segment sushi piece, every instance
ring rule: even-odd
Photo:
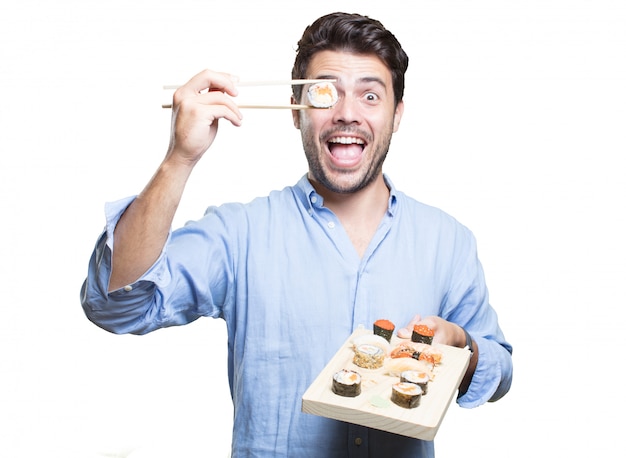
[[[382,349],[386,355],[389,355],[391,351],[391,345],[387,340],[380,336],[372,334],[364,334],[353,338],[352,343],[353,347],[355,348],[363,344],[368,344],[376,346]]]
[[[391,338],[395,329],[395,325],[391,321],[384,319],[379,319],[373,323],[373,333],[384,338],[389,342],[391,341]]]
[[[420,359],[425,359],[430,361],[437,365],[441,364],[442,358],[443,358],[443,354],[441,350],[432,346],[428,344],[421,344],[416,343],[412,344],[416,347],[416,351],[420,354]]]
[[[430,355],[426,353],[420,352],[416,352],[411,356],[415,359],[422,361],[426,361],[434,365],[435,363],[435,359]]]
[[[384,367],[383,372],[388,375],[395,377],[400,377],[403,371],[414,370],[426,372],[429,376],[431,381],[435,378],[434,365],[429,362],[421,360],[417,360],[412,358],[387,358],[384,363]]]
[[[417,351],[413,346],[408,343],[402,343],[395,347],[390,353],[390,358],[399,358],[412,357]]]
[[[436,361],[434,356],[426,352],[417,350],[410,346],[411,345],[401,344],[401,345],[393,349],[389,356],[392,358],[412,358],[421,361],[426,361],[434,365]]]
[[[420,386],[413,383],[403,382],[398,382],[393,385],[392,388],[391,400],[396,404],[404,408],[414,408],[418,406],[420,402],[422,394],[422,389]]]
[[[335,105],[338,100],[338,94],[336,88],[332,82],[319,82],[310,86],[307,92],[307,96],[311,106],[318,108],[329,108]]]
[[[441,364],[443,354],[440,350],[428,344],[412,342],[404,342],[393,348],[389,354],[390,358],[411,358],[428,361],[434,364]]]
[[[377,369],[383,366],[385,357],[385,352],[377,346],[369,344],[362,344],[354,347],[354,354],[353,363],[360,367],[368,369]]]
[[[422,394],[425,395],[427,394],[428,384],[430,380],[430,377],[427,372],[423,371],[413,370],[402,371],[400,378],[400,382],[406,382],[415,384],[419,386],[422,390]]]
[[[359,373],[351,370],[343,369],[334,374],[332,382],[332,390],[335,394],[346,397],[357,397],[361,392],[361,377]]]
[[[415,325],[413,330],[411,340],[418,343],[432,344],[434,335],[434,331],[427,326],[422,324],[417,324],[419,325]]]

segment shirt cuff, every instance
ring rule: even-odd
[[[481,405],[489,401],[493,396],[501,382],[503,375],[499,352],[493,347],[501,345],[496,342],[480,337],[473,336],[474,341],[478,350],[479,358],[478,363],[467,392],[458,398],[457,402],[461,407],[468,408],[473,408]]]

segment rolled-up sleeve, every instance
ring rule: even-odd
[[[473,337],[476,344],[479,349],[479,357],[478,364],[474,373],[471,384],[467,392],[456,400],[461,407],[470,408],[477,407],[487,402],[492,402],[497,400],[504,396],[509,390],[511,385],[513,372],[511,355],[509,346],[500,343],[483,337]]]
[[[111,203],[107,203],[105,208],[106,224],[105,229],[98,239],[88,265],[88,274],[81,288],[81,303],[84,311],[89,320],[107,331],[120,334],[128,333],[143,334],[151,331],[159,327],[159,320],[152,316],[150,311],[155,309],[153,305],[155,295],[159,287],[165,286],[169,279],[162,252],[160,257],[139,280],[109,293],[108,288],[111,271],[111,257],[113,246],[113,234],[116,225],[128,205],[133,201],[134,196]]]
[[[113,235],[117,222],[133,198],[129,198],[106,205],[106,226],[99,238],[89,262],[87,277],[81,288],[81,304],[89,320],[107,331],[119,334],[144,334],[160,328],[187,324],[203,316],[220,317],[225,303],[230,299],[233,271],[230,249],[232,230],[218,212],[211,212],[199,221],[193,221],[168,234],[166,243],[158,259],[138,280],[115,291],[108,291],[112,254],[115,250]]]

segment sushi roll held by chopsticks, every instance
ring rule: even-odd
[[[332,82],[328,81],[316,83],[310,86],[307,92],[308,99],[312,107],[319,108],[332,108],[338,101],[338,94],[336,88]]]

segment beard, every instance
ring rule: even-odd
[[[357,129],[343,127],[324,132],[320,135],[320,139],[316,140],[311,130],[305,126],[301,126],[301,133],[303,146],[309,167],[309,178],[318,183],[333,193],[344,194],[354,193],[368,186],[382,173],[382,167],[387,155],[390,145],[393,132],[393,120],[386,131],[382,133],[380,140],[375,143],[371,143],[371,136]],[[326,144],[324,140],[338,133],[348,136],[356,134],[367,140],[368,153],[358,170],[330,169],[324,166],[321,159],[324,154],[320,145]]]

